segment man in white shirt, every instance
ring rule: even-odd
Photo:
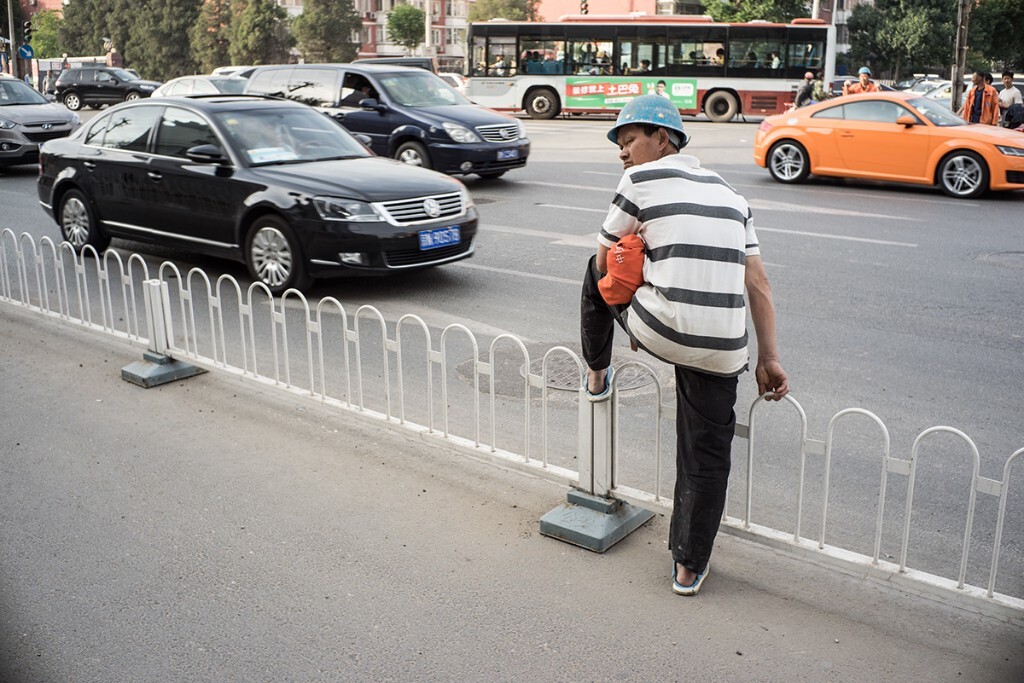
[[[1022,95],[1019,89],[1015,87],[1013,83],[1014,74],[1011,70],[1002,72],[1002,81],[1004,88],[999,94],[998,99],[1001,119],[1005,120],[1006,110],[1013,104],[1018,103],[1022,103]]]
[[[607,138],[618,145],[625,172],[600,231],[598,253],[591,258],[584,280],[581,304],[581,336],[584,358],[588,366],[586,389],[591,401],[608,400],[612,390],[612,338],[616,321],[627,332],[634,347],[675,366],[677,405],[677,475],[670,531],[673,592],[682,595],[696,595],[708,573],[708,562],[724,508],[734,430],[738,376],[748,368],[746,318],[747,300],[757,337],[758,356],[755,373],[759,393],[778,401],[788,393],[788,381],[777,355],[774,304],[747,201],[717,174],[700,166],[698,158],[678,152],[689,142],[676,106],[656,95],[645,95],[627,102]],[[634,234],[644,241],[643,282],[628,305],[610,305],[605,302],[598,286],[616,243]]]

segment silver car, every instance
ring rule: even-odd
[[[81,125],[81,121],[78,115],[62,106],[51,102],[27,84],[18,79],[0,79],[0,167],[37,162],[40,144],[47,140],[68,136]]]

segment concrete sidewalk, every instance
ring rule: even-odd
[[[792,559],[735,537],[720,535],[708,580],[697,598],[676,597],[670,589],[666,518],[660,516],[601,556],[538,535],[538,518],[564,499],[563,487],[487,465],[378,425],[213,373],[148,391],[121,381],[119,371],[142,353],[121,343],[0,305],[0,681],[97,681],[605,681],[758,680],[1024,681],[1024,630]]]

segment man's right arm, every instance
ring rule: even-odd
[[[766,400],[779,400],[789,392],[787,375],[780,364],[776,338],[775,313],[771,289],[762,259],[759,255],[747,255],[745,267],[745,283],[758,346],[758,356],[755,372],[759,395],[773,392]]]

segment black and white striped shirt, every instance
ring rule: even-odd
[[[748,362],[744,278],[746,257],[760,254],[751,213],[746,200],[714,172],[701,168],[697,157],[675,154],[627,169],[619,185],[599,236],[599,242],[610,249],[622,236],[637,233],[647,246],[643,285],[637,291],[624,316],[628,332],[641,347],[666,362],[721,376],[734,376],[746,370]]]

